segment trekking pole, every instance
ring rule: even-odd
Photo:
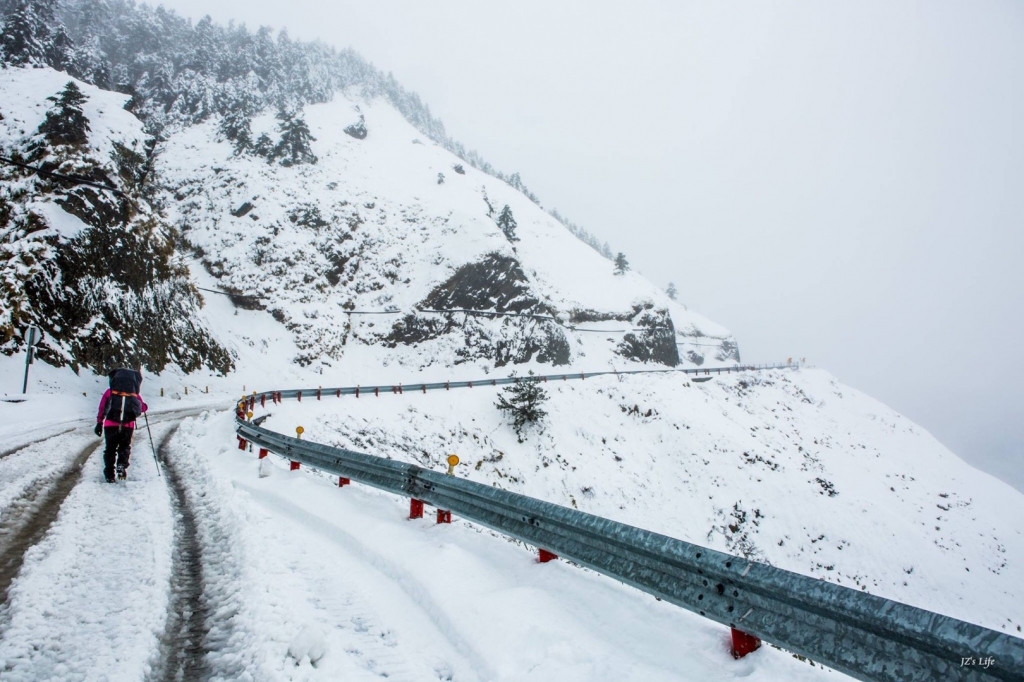
[[[158,473],[158,477],[162,476],[158,457],[151,431],[148,419],[148,413],[143,413],[145,420],[150,441],[156,467]]]

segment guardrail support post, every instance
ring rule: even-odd
[[[260,448],[259,451],[258,459],[263,459],[267,457],[269,453],[268,449],[264,448]]]
[[[447,510],[437,509],[437,524],[444,524],[442,523],[451,524],[451,511]]]
[[[424,509],[424,501],[413,498],[410,501],[410,513],[409,518],[412,519],[422,518]]]
[[[292,471],[299,470],[301,465],[300,466],[300,462],[294,461],[290,461],[290,466],[289,470]]]
[[[240,436],[236,436],[238,440],[238,449],[243,451],[247,449],[247,441],[241,437]]]
[[[260,399],[260,404],[261,408],[265,408],[265,406],[266,394],[261,394]]]
[[[302,391],[298,391],[297,394],[297,399],[300,403],[302,399]]]
[[[538,559],[539,563],[546,563],[558,559],[558,555],[555,554],[547,550],[538,547]]]
[[[339,477],[338,482],[338,488],[343,487],[346,485],[350,485],[351,483],[350,479],[348,478],[343,477]]]
[[[731,653],[734,658],[739,659],[756,650],[761,647],[761,640],[757,637],[731,627],[732,649]]]
[[[316,397],[318,401],[321,400],[321,396],[322,390],[317,388]]]

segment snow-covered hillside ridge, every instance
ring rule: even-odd
[[[101,90],[48,68],[5,68],[0,71],[0,156],[52,172],[80,177],[111,190],[66,181],[7,163],[0,164],[0,350],[8,355],[21,350],[23,328],[34,323],[46,333],[38,357],[53,365],[101,369],[111,362],[138,361],[156,372],[171,364],[190,372],[204,365],[224,372],[231,366],[229,356],[193,319],[201,304],[181,260],[175,256],[172,234],[145,198],[151,140],[143,131],[141,122],[124,108],[128,97]]]
[[[525,196],[503,182],[462,164],[460,159],[423,137],[385,101],[338,93],[330,103],[307,106],[301,113],[315,139],[310,145],[317,162],[285,166],[254,154],[239,154],[223,136],[219,120],[175,132],[158,151],[156,168],[169,216],[227,290],[256,297],[294,332],[302,364],[336,365],[357,346],[372,348],[359,361],[392,362],[410,367],[478,361],[487,367],[536,360],[557,365],[578,364],[607,367],[608,360],[677,363],[735,362],[740,354],[729,332],[672,302],[662,291],[636,273],[614,274],[612,264],[582,243]],[[267,112],[252,121],[252,137],[278,135],[276,117]],[[503,318],[418,312],[456,309],[508,313]],[[347,311],[398,311],[392,316],[349,315]],[[573,331],[570,327],[612,330],[608,333]]]
[[[875,400],[839,383],[824,370],[798,369],[716,377],[712,382],[695,384],[678,375],[636,375],[544,384],[550,396],[543,428],[529,431],[522,443],[493,404],[500,389],[485,386],[448,392],[335,398],[268,405],[266,427],[290,435],[299,424],[306,429],[303,438],[444,470],[446,455],[456,452],[462,460],[457,475],[623,522],[945,614],[1020,636],[1024,603],[1024,538],[1019,520],[1024,517],[1024,496],[1005,484],[968,466],[921,428]]]

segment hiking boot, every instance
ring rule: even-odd
[[[126,480],[126,467],[118,466],[116,470],[116,474],[117,480]]]
[[[115,483],[115,479],[113,476],[105,475],[105,481],[108,483]]]

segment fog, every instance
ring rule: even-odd
[[[684,303],[732,329],[746,361],[766,362],[801,356],[917,421],[966,460],[1024,490],[1024,363],[1019,356],[1024,303],[1024,5],[1017,2],[786,2],[782,3],[584,2],[292,2],[171,0],[164,4],[189,17],[288,28],[291,36],[354,49],[422,97],[455,137],[506,172],[516,171],[542,200],[626,254],[635,268],[661,285],[674,281]]]

